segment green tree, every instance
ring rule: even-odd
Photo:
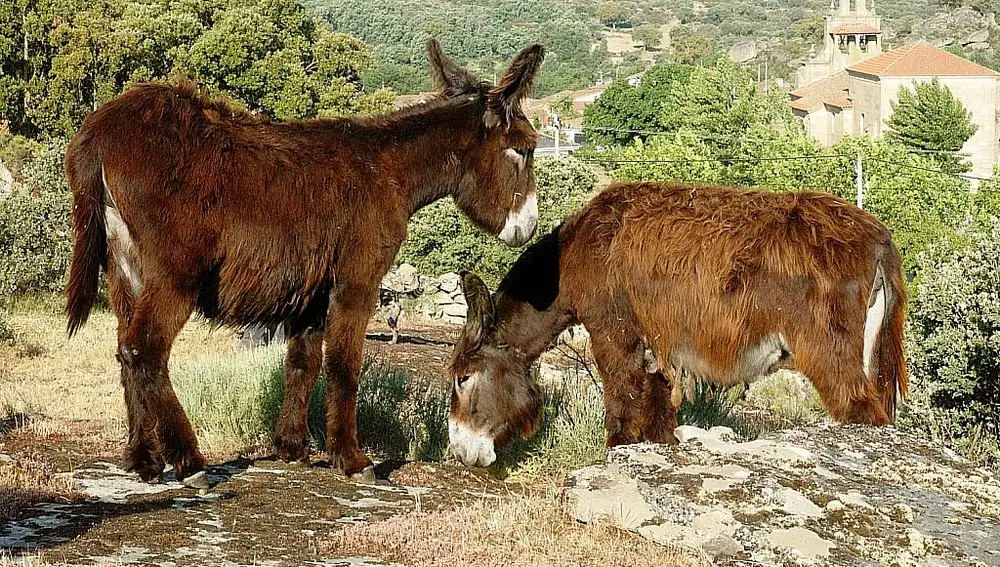
[[[633,7],[624,2],[614,1],[607,1],[600,4],[597,8],[595,14],[598,20],[603,24],[615,28],[619,25],[629,22],[634,14]]]
[[[714,50],[711,39],[705,36],[697,34],[685,34],[673,37],[671,44],[674,60],[680,63],[691,64],[697,64],[712,54]]]
[[[966,141],[979,129],[972,121],[972,115],[951,92],[947,86],[940,84],[936,77],[929,81],[914,81],[912,90],[901,86],[897,101],[891,101],[892,114],[886,122],[891,130],[885,134],[888,138],[914,148],[936,152],[932,154],[943,170],[963,173],[972,167],[955,153],[961,150]]]
[[[643,44],[645,50],[659,47],[662,37],[660,30],[656,25],[645,24],[637,27],[632,33],[633,39]]]

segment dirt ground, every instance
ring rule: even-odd
[[[369,325],[366,337],[366,352],[379,354],[393,365],[414,374],[448,381],[447,368],[453,346],[461,329],[460,325],[424,320],[403,320],[400,324],[398,342],[392,345],[390,328],[376,316]]]
[[[71,476],[81,493],[71,498],[56,494],[44,502],[14,510],[9,521],[0,525],[0,555],[39,557],[48,564],[148,564],[171,565],[299,565],[308,562],[325,565],[374,565],[383,563],[342,557],[321,542],[345,526],[382,519],[399,514],[444,511],[509,492],[510,488],[484,470],[470,470],[453,464],[385,462],[377,465],[375,484],[357,484],[329,467],[323,454],[314,455],[312,466],[286,464],[262,454],[232,459],[216,456],[208,475],[214,487],[204,495],[181,486],[168,472],[165,484],[147,485],[122,470],[122,430],[118,419],[108,417],[121,402],[120,394],[102,402],[111,409],[101,410],[98,419],[60,418],[56,426],[45,426],[44,419],[23,416],[0,429],[0,465],[24,459],[43,464],[61,478]],[[365,350],[411,373],[447,381],[446,365],[460,326],[426,321],[402,321],[399,343],[390,345],[388,327],[376,318],[369,327]],[[0,488],[0,500],[20,502],[17,488]],[[61,343],[39,336],[36,341],[50,349]],[[111,383],[104,397],[119,386]],[[44,364],[44,360],[28,360],[27,364]]]

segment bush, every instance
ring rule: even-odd
[[[398,261],[413,264],[421,273],[438,275],[446,272],[466,269],[476,272],[491,286],[496,285],[523,250],[510,248],[493,236],[484,234],[463,217],[451,199],[436,202],[419,211],[411,220],[406,241],[400,251]],[[583,162],[569,158],[550,159],[540,159],[535,162],[535,172],[539,201],[540,217],[536,239],[550,231],[567,215],[582,207],[597,189],[597,173]]]
[[[987,225],[968,231],[957,245],[947,241],[931,246],[918,257],[919,275],[915,283],[907,326],[907,345],[909,364],[915,395],[901,418],[901,425],[925,430],[933,436],[951,442],[971,459],[995,465],[1000,461],[1000,453],[997,448],[1000,437],[1000,274],[1000,222],[995,218]]]
[[[12,194],[0,202],[0,256],[5,260],[0,266],[0,295],[12,295],[33,292],[54,292],[63,290],[72,247],[69,223],[70,200],[63,170],[64,141],[49,145],[26,162],[22,172],[24,181],[16,184]]]

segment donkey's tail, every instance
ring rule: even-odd
[[[881,398],[882,406],[890,420],[894,420],[897,397],[897,392],[904,400],[908,393],[908,378],[903,343],[904,314],[907,301],[906,285],[903,278],[901,257],[894,244],[890,241],[878,261],[877,278],[881,276],[884,289],[886,293],[885,317],[877,338],[878,366],[877,382]]]
[[[100,269],[107,267],[107,244],[105,228],[103,165],[96,142],[93,137],[81,132],[71,140],[66,153],[66,173],[72,195],[71,219],[75,235],[67,294],[67,330],[70,337],[86,322],[98,292]]]

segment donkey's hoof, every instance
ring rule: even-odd
[[[368,465],[359,472],[351,475],[349,475],[349,479],[355,482],[370,484],[376,483],[376,479],[374,467],[373,465]]]
[[[189,488],[203,490],[207,490],[210,486],[207,474],[204,470],[202,470],[186,478],[181,481],[183,485]]]

